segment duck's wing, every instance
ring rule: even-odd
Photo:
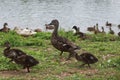
[[[26,53],[19,49],[11,49],[10,52],[11,54],[15,54],[17,56],[25,55]]]
[[[76,45],[72,42],[70,41],[66,38],[59,36],[57,37],[57,41],[60,45],[61,43],[63,47],[69,48],[73,48],[75,50],[76,49],[80,49],[80,47]]]
[[[89,63],[93,63],[98,61],[98,60],[93,54],[89,53],[84,53],[84,56]]]
[[[29,55],[27,55],[26,60],[26,64],[29,64],[29,67],[36,65],[40,62],[38,61],[33,57]]]

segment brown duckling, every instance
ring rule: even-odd
[[[29,55],[22,55],[16,58],[14,58],[15,63],[18,64],[22,65],[25,70],[26,67],[28,73],[29,72],[30,72],[29,68],[38,64],[40,62],[38,61],[33,57]]]
[[[76,36],[77,34],[79,37],[80,38],[85,39],[86,35],[84,34],[86,33],[80,32],[79,27],[75,26],[74,25],[72,29],[74,29],[76,31],[74,35]]]
[[[70,41],[66,38],[59,36],[58,33],[59,24],[58,20],[54,19],[56,20],[52,20],[50,24],[47,25],[49,26],[53,26],[54,28],[54,30],[51,37],[51,42],[53,46],[57,49],[61,51],[60,56],[61,56],[63,52],[69,52],[69,57],[66,59],[69,60],[72,55],[73,57],[74,51],[74,50],[79,49],[81,48],[77,46]]]
[[[114,32],[111,28],[110,26],[109,29],[109,31],[110,29],[109,34],[114,34]]]
[[[0,31],[3,32],[9,32],[10,28],[8,28],[8,23],[4,23],[2,30],[1,28]]]
[[[106,26],[112,27],[112,23],[108,23],[108,20],[106,23]]]
[[[79,55],[76,53],[75,52],[75,56],[76,60],[84,62],[83,63],[81,66],[84,66],[86,63],[90,69],[90,64],[96,63],[98,60],[94,55],[88,52],[84,52],[86,53],[83,53]]]
[[[23,55],[27,54],[25,53],[21,50],[17,49],[10,49],[11,47],[9,42],[5,42],[4,45],[6,48],[4,49],[4,53],[3,53],[5,57],[12,59],[8,62],[14,61],[13,60],[13,59],[18,57],[22,55]]]

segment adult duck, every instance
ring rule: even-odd
[[[88,52],[84,52],[86,53],[83,53],[79,55],[77,54],[79,53],[75,53],[75,57],[77,61],[82,61],[84,63],[80,66],[83,66],[87,64],[90,69],[90,64],[96,63],[98,60],[94,55]]]
[[[53,46],[57,49],[61,51],[60,56],[61,56],[63,52],[69,52],[69,55],[67,59],[68,61],[72,55],[73,57],[74,51],[74,50],[79,49],[81,48],[77,46],[70,41],[66,38],[62,37],[58,35],[58,30],[59,24],[58,20],[54,19],[56,20],[52,20],[50,24],[47,25],[50,26],[54,26],[54,30],[51,37],[51,42]]]
[[[0,32],[9,32],[10,30],[10,28],[8,28],[8,23],[4,23],[3,26],[3,27],[4,28],[0,29]]]

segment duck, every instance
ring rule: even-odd
[[[85,39],[86,35],[84,34],[86,33],[80,32],[79,27],[75,26],[74,26],[71,28],[75,30],[74,36],[75,35],[76,36],[77,34],[80,38]]]
[[[106,25],[107,26],[112,27],[112,23],[109,23],[107,20]]]
[[[89,27],[88,26],[87,31],[91,31],[90,32],[95,30],[95,25],[93,27]]]
[[[22,55],[26,55],[26,53],[19,49],[11,49],[11,46],[9,42],[8,41],[4,43],[5,48],[6,47],[3,52],[3,53],[5,57],[10,59],[9,63],[10,61],[11,63],[14,59],[15,58],[16,58]]]
[[[110,26],[109,28],[109,34],[114,34],[114,32],[111,28]]]
[[[26,37],[31,36],[36,34],[37,32],[34,31],[27,28],[23,29],[19,28],[20,27],[15,27],[14,30],[16,33],[22,36]]]
[[[55,28],[52,26],[47,25],[49,24],[45,24],[46,28],[46,32],[48,30],[53,30]]]
[[[90,64],[93,64],[97,62],[98,60],[94,55],[88,52],[84,52],[83,54],[82,52],[79,56],[78,53],[75,53],[75,57],[77,61],[82,61],[83,63],[84,64],[80,65],[81,67],[87,64],[89,68],[91,67]]]
[[[39,28],[38,28],[33,31],[37,32],[41,32],[43,31]]]
[[[27,68],[27,72],[30,72],[29,68],[38,64],[40,62],[38,61],[33,57],[29,55],[26,54],[26,53],[19,49],[10,49],[10,43],[9,42],[5,42],[4,44],[6,47],[6,49],[4,49],[4,53],[3,53],[5,57],[11,59],[9,62],[13,61],[17,64],[19,64],[23,66],[23,68]]]
[[[16,58],[14,58],[15,63],[18,64],[19,64],[23,66],[23,70],[24,69],[26,68],[28,73],[30,72],[29,68],[34,66],[40,63],[39,62],[38,60],[37,60],[33,57],[29,55],[22,55]]]
[[[3,26],[3,27],[4,28],[0,29],[0,32],[9,32],[10,30],[10,28],[8,28],[8,23],[4,23]]]
[[[61,36],[59,36],[58,31],[59,25],[59,21],[57,19],[53,19],[55,20],[52,20],[50,24],[47,25],[49,26],[53,26],[54,28],[53,33],[52,31],[51,42],[53,46],[54,47],[60,51],[61,51],[60,56],[62,56],[63,52],[69,52],[69,55],[67,59],[65,60],[70,60],[70,59],[73,55],[75,51],[75,50],[79,50],[80,48],[80,47],[76,45],[72,42],[66,38]]]

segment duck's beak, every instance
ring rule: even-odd
[[[49,24],[45,24],[46,27],[53,27],[55,26],[51,23]]]

